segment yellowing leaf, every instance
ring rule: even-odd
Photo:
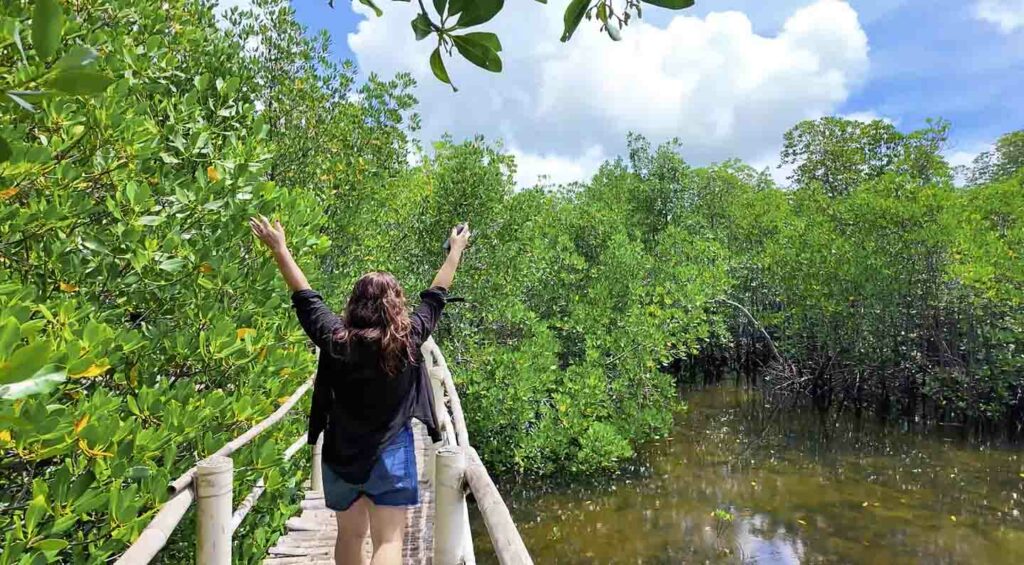
[[[129,374],[129,382],[132,387],[136,387],[138,381],[137,377],[138,371],[138,366],[136,365],[130,369]]]
[[[106,372],[111,367],[106,364],[93,364],[84,371],[69,376],[72,378],[86,378],[99,376]]]
[[[21,190],[15,187],[13,187],[0,191],[0,201],[5,201],[11,198],[17,194]]]
[[[290,368],[287,367],[280,369],[279,374],[280,376],[285,377],[289,376],[292,372]]]
[[[209,264],[204,262],[199,267],[199,272],[205,274],[211,273],[213,271],[213,267]]]
[[[0,442],[7,443],[12,442],[12,438],[11,434],[9,430],[0,430]]]
[[[239,328],[236,332],[236,338],[239,340],[244,339],[246,336],[255,334],[255,330],[251,328]]]
[[[277,403],[280,405],[282,405],[286,402],[287,402],[289,398],[288,396],[284,396],[277,399]]]
[[[71,293],[75,292],[80,288],[72,283],[60,282],[59,287],[62,292]]]
[[[219,173],[214,166],[208,166],[206,172],[209,181],[215,183],[219,181],[221,177]]]
[[[265,360],[267,353],[267,348],[265,347],[260,350],[260,352],[257,358],[261,361]]]
[[[80,433],[85,427],[88,423],[90,419],[90,414],[85,414],[82,418],[77,421],[74,426],[74,430],[76,434]]]
[[[79,438],[78,445],[81,450],[89,456],[95,458],[106,457],[110,457],[114,454],[100,450],[97,450],[90,448],[84,438]]]

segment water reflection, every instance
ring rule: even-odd
[[[689,410],[680,417],[672,437],[648,446],[635,474],[589,486],[549,487],[542,491],[521,485],[501,485],[521,532],[537,563],[969,563],[1024,564],[1024,464],[1019,447],[968,445],[954,437],[910,433],[847,417],[822,418],[810,412],[773,413],[747,392],[730,387],[688,392]],[[483,525],[474,523],[479,561],[488,562],[490,554]]]

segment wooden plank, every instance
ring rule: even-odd
[[[263,565],[335,565],[334,560],[332,559],[311,559],[308,557],[272,557],[264,560]]]
[[[318,498],[310,499],[306,499],[300,502],[300,509],[305,510],[325,510],[326,508],[322,495]]]
[[[327,509],[321,510],[306,510],[301,513],[300,517],[302,520],[322,522],[326,523],[331,522],[336,522],[335,512]]]
[[[274,548],[312,548],[329,547],[333,548],[336,540],[336,536],[322,537],[309,537],[300,539],[288,536],[280,538]]]
[[[267,552],[271,555],[288,556],[296,556],[323,555],[333,554],[334,546],[329,547],[321,546],[289,547],[274,546]]]
[[[336,524],[332,522],[330,523],[325,523],[303,520],[297,517],[294,517],[287,520],[286,526],[289,530],[312,531],[318,531],[328,529],[336,529]]]

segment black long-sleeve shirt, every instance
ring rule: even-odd
[[[394,437],[411,418],[417,418],[426,425],[428,433],[435,442],[440,440],[427,368],[419,348],[437,325],[446,302],[447,290],[442,287],[433,287],[420,293],[421,302],[411,314],[411,335],[416,362],[408,364],[400,374],[390,376],[381,369],[379,351],[376,345],[355,344],[346,352],[336,345],[333,337],[343,322],[324,302],[320,294],[312,290],[303,290],[293,293],[292,300],[299,321],[306,333],[321,351],[314,385],[307,440],[312,445],[324,432],[323,459],[343,479],[356,485],[366,481],[384,445]]]

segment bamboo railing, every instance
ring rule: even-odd
[[[532,565],[532,561],[504,502],[474,449],[470,446],[461,403],[443,355],[431,337],[423,346],[422,351],[428,366],[437,415],[443,439],[427,463],[427,472],[435,489],[434,562],[439,565],[475,563],[466,502],[467,487],[475,498],[500,563],[504,565]],[[275,412],[188,470],[169,485],[170,496],[132,545],[118,559],[114,565],[142,565],[150,562],[168,542],[172,533],[195,501],[197,508],[197,530],[196,561],[198,565],[231,565],[232,536],[266,489],[263,479],[259,479],[237,508],[232,511],[233,491],[233,463],[230,456],[286,416],[313,385],[314,376],[305,381]],[[323,489],[321,465],[322,436],[311,452],[310,489],[316,491]],[[283,452],[283,459],[288,462],[307,443],[304,433]]]
[[[482,516],[497,557],[501,565],[532,565],[532,560],[518,531],[507,507],[475,450],[470,444],[460,399],[443,355],[431,337],[423,346],[423,353],[433,385],[435,406],[442,428],[443,444],[435,451],[435,471],[434,563],[439,565],[475,563],[465,495],[467,485]]]
[[[203,565],[231,565],[231,537],[266,488],[262,477],[233,513],[231,507],[233,496],[233,463],[229,456],[278,422],[291,410],[312,386],[314,377],[310,377],[272,414],[191,468],[171,483],[168,488],[171,495],[133,544],[120,556],[114,565],[137,565],[149,563],[167,543],[173,531],[184,517],[193,502],[198,501],[196,562]],[[288,462],[307,442],[304,433],[284,451],[283,459]],[[319,470],[320,450],[313,448],[311,468]],[[312,474],[311,489],[322,489],[322,481],[316,482],[317,474]]]

